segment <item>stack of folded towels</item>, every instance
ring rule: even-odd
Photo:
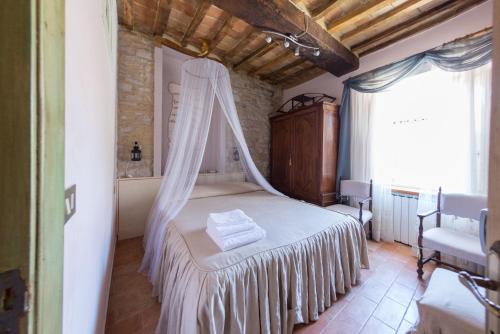
[[[239,209],[218,213],[210,213],[207,222],[207,227],[206,231],[212,239],[222,251],[226,251],[251,243],[258,241],[266,236],[266,232],[241,210]]]

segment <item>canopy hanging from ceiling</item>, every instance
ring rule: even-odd
[[[234,135],[241,158],[241,162],[246,172],[247,180],[254,182],[272,194],[283,195],[271,186],[258,170],[252,159],[242,131],[234,100],[228,71],[222,64],[208,59],[191,59],[182,65],[181,90],[178,112],[173,133],[170,151],[167,160],[161,186],[149,215],[144,238],[145,254],[141,267],[141,271],[149,276],[156,291],[159,274],[160,261],[163,248],[166,226],[180,211],[188,201],[199,173],[204,154],[214,107],[218,106],[225,117]]]

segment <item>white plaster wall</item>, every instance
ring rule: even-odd
[[[66,110],[65,143],[65,182],[66,188],[75,183],[77,188],[76,213],[65,226],[64,261],[63,333],[71,334],[104,333],[107,303],[115,236],[114,227],[114,192],[116,141],[116,57],[116,51],[109,47],[107,30],[104,25],[105,0],[66,0],[66,36],[65,40],[66,62],[65,106]],[[114,21],[111,27],[112,36],[116,39],[117,28],[116,11],[111,11]]]
[[[342,93],[343,86],[342,82],[350,77],[360,74],[381,66],[400,60],[417,53],[422,52],[471,33],[481,30],[492,25],[493,19],[493,0],[489,0],[484,3],[469,10],[456,17],[430,29],[424,31],[378,51],[360,58],[360,65],[359,69],[341,77],[336,77],[330,73],[326,73],[312,80],[292,88],[285,90],[283,94],[283,101],[287,101],[291,97],[304,93],[324,93],[336,97],[339,104]]]
[[[186,55],[167,47],[162,47],[163,53],[163,99],[162,104],[163,112],[162,117],[163,127],[162,136],[157,139],[155,135],[155,140],[161,140],[162,144],[162,153],[161,170],[163,171],[166,161],[169,149],[169,141],[165,138],[168,138],[169,120],[170,114],[172,110],[172,96],[168,88],[169,84],[172,83],[180,84],[182,74],[181,69],[184,62],[193,58],[187,55]]]

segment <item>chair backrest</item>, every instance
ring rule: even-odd
[[[483,195],[462,194],[454,193],[442,193],[441,198],[441,206],[440,210],[442,214],[453,215],[464,218],[479,220],[480,218],[481,210],[487,208],[487,197]]]
[[[371,189],[370,183],[366,182],[357,181],[351,180],[341,180],[340,191],[341,196],[352,196],[360,198],[366,198],[371,196],[370,187]]]

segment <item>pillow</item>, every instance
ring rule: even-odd
[[[253,183],[245,182],[223,182],[221,183],[210,184],[200,185],[195,185],[192,193],[191,194],[190,199],[195,199],[209,197],[229,195],[239,194],[264,190],[260,186]]]

